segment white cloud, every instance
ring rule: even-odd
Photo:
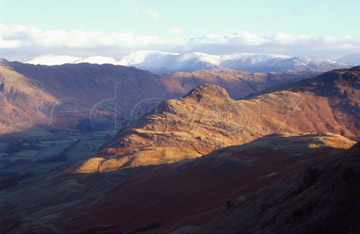
[[[228,36],[228,41],[233,43],[235,44],[251,46],[256,46],[261,45],[268,42],[268,38],[260,35],[254,34],[247,32],[243,31],[239,31],[235,34],[230,34],[232,35]]]
[[[79,48],[109,46],[129,47],[146,46],[154,44],[166,44],[166,41],[157,35],[137,35],[131,32],[115,33],[93,32],[87,32],[79,30],[73,30],[69,31],[61,30],[47,30],[43,31],[33,26],[17,26],[13,28],[10,28],[0,24],[0,47],[8,48],[9,47],[19,47],[29,45],[37,45],[43,47],[60,47]]]
[[[303,35],[292,35],[280,32],[273,35],[267,35],[255,34],[243,31],[237,31],[239,32],[229,35],[211,34],[201,37],[191,39],[187,45],[187,50],[221,54],[222,53],[252,52],[259,53],[274,53],[291,55],[295,56],[338,57],[352,53],[360,53],[360,38],[356,38],[348,35],[342,37],[326,36],[318,37]]]
[[[41,30],[37,27],[20,25],[12,27],[8,27],[0,24],[0,57],[11,59],[18,59],[22,61],[27,61],[45,54],[61,55],[65,54],[69,56],[78,57],[103,56],[112,57],[118,59],[125,54],[139,50],[157,50],[177,52],[201,52],[213,54],[226,54],[243,52],[264,53],[273,53],[297,56],[311,56],[338,57],[349,54],[360,53],[360,38],[348,35],[341,37],[328,36],[318,37],[303,35],[292,35],[280,32],[273,35],[264,35],[241,31],[227,35],[216,34],[216,33],[190,39],[184,38],[181,29],[177,27],[171,29],[167,37],[162,37],[158,35],[141,35],[130,32],[88,32],[80,30]]]
[[[228,35],[214,34],[209,34],[203,37],[195,38],[191,40],[195,44],[209,44],[214,45],[219,44],[223,45],[244,46],[258,46],[266,43],[269,42],[269,38],[260,35],[252,34],[248,32],[243,31],[239,31],[236,33]]]
[[[156,10],[151,8],[147,8],[140,4],[138,5],[141,10],[145,13],[152,18],[157,21],[160,21],[160,15]]]
[[[202,37],[194,38],[190,40],[190,43],[195,45],[196,46],[198,44],[207,44],[211,45],[222,44],[226,44],[227,42],[227,38],[222,35],[218,34],[209,34],[207,35]]]
[[[16,48],[20,46],[21,42],[17,40],[10,41],[6,40],[4,40],[0,38],[0,48]]]
[[[181,28],[177,27],[172,27],[174,28],[169,28],[169,32],[175,34],[183,34],[183,32]]]

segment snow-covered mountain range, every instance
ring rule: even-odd
[[[227,55],[212,55],[198,52],[186,53],[175,53],[159,51],[138,51],[123,57],[118,61],[110,57],[97,56],[86,58],[73,57],[64,55],[60,56],[55,56],[49,55],[36,58],[27,62],[31,64],[54,65],[59,65],[67,63],[82,63],[105,64],[112,64],[117,65],[130,66],[160,74],[164,73],[183,72],[189,72],[203,70],[222,70],[226,69],[241,70],[247,70],[253,72],[286,72],[309,71],[322,72],[334,69],[357,65],[360,64],[360,55],[354,55],[346,56],[336,60],[322,58],[300,57],[274,54],[252,53],[243,53]]]

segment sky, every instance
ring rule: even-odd
[[[332,1],[319,0],[315,1],[303,0],[225,0],[219,1],[189,0],[62,0],[0,0],[0,56],[8,59],[24,61],[42,55],[65,55],[81,57],[96,56],[109,56],[118,59],[122,56],[138,50],[158,50],[176,52],[201,52],[213,54],[226,54],[246,52],[283,54],[297,56],[329,57],[335,58],[350,54],[360,53],[360,17],[357,11],[360,7],[360,1],[352,0]]]

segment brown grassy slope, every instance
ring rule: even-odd
[[[148,114],[133,125],[123,129],[92,158],[84,162],[76,171],[80,173],[117,170],[122,168],[161,164],[199,157],[219,148],[232,145],[244,144],[262,136],[273,133],[315,133],[330,132],[338,134],[357,140],[360,136],[360,126],[358,121],[360,100],[358,98],[360,94],[360,68],[333,71],[315,78],[287,85],[248,99],[238,101],[231,99],[224,89],[214,85],[206,85],[196,88],[183,98],[178,100],[170,100],[158,106],[152,113]]]

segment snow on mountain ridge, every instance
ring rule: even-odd
[[[64,55],[58,55],[60,56],[52,55],[45,55],[43,56],[37,57],[31,60],[26,62],[27,63],[35,65],[46,65],[51,66],[56,65],[60,65],[73,62],[82,58],[70,56]]]
[[[247,70],[251,72],[283,72],[306,71],[311,71],[322,72],[334,69],[346,67],[345,63],[329,59],[323,58],[300,57],[276,54],[254,53],[243,53],[223,55],[213,55],[199,52],[179,53],[167,52],[152,50],[136,51],[123,57],[118,61],[110,57],[95,56],[83,59],[72,57],[64,60],[64,63],[76,63],[109,64],[130,66],[160,74],[164,73],[183,72],[189,72],[201,70],[219,70],[224,69],[243,70]],[[35,58],[27,63],[33,63],[36,61],[44,62],[47,66],[50,62],[43,57],[42,60]]]
[[[122,65],[126,65],[131,64],[133,65],[142,63],[150,56],[159,58],[162,56],[171,56],[171,55],[175,56],[180,55],[179,53],[175,53],[159,51],[145,50],[144,51],[140,51],[134,52],[128,55],[123,57],[119,62]]]
[[[107,64],[120,65],[118,61],[117,61],[113,58],[109,57],[97,56],[94,56],[83,59],[81,59],[71,62],[71,63],[75,64],[84,63],[99,64],[99,65],[103,64]]]

